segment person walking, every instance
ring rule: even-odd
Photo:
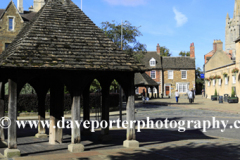
[[[189,90],[188,93],[188,98],[190,103],[194,102],[193,101],[193,92]]]
[[[205,92],[203,88],[202,91],[202,98],[206,97],[204,96],[205,94]]]
[[[195,91],[192,87],[192,95],[193,99],[192,97],[192,102],[194,102],[195,96]]]
[[[142,98],[143,103],[145,103],[145,89],[143,89]]]
[[[178,103],[179,95],[179,93],[177,89],[175,93],[176,103]]]

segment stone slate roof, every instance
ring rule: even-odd
[[[142,62],[148,70],[157,69],[195,69],[195,58],[185,57],[167,57],[163,56],[161,59],[160,55],[158,55],[156,51],[154,52],[147,52],[142,61]],[[149,62],[151,58],[154,58],[156,61],[156,65],[155,67],[151,67],[149,63]]]
[[[145,67],[149,69],[156,68],[161,69],[162,67],[161,60],[160,59],[160,55],[157,54],[157,52],[147,52],[142,60],[142,62],[145,66]],[[156,66],[155,67],[151,67],[149,63],[150,59],[152,59],[153,57],[156,61]]]
[[[28,11],[24,11],[24,13],[19,15],[23,16],[22,17],[24,21],[31,21],[35,15],[36,13],[37,12]]]
[[[135,73],[134,84],[136,86],[158,86],[160,85],[156,82],[149,76],[145,73],[141,73],[137,72],[139,73]]]
[[[195,69],[195,58],[185,57],[163,57],[162,63],[163,69]]]
[[[141,71],[145,69],[143,65],[139,63],[119,49],[117,47],[75,4],[70,0],[66,0],[62,3],[63,0],[48,0],[42,8],[20,32],[14,40],[3,53],[0,57],[0,67],[31,68],[41,68],[68,69],[91,70],[110,70],[133,71]]]

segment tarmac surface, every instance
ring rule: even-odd
[[[202,128],[194,128],[194,124],[191,124],[189,129],[184,132],[178,132],[178,128],[172,128],[163,126],[162,128],[157,128],[141,129],[141,132],[136,132],[136,138],[140,144],[139,148],[132,149],[126,148],[122,146],[123,142],[126,138],[126,129],[119,129],[115,126],[110,130],[110,134],[113,140],[103,142],[99,140],[100,133],[99,129],[90,135],[82,135],[82,142],[85,147],[85,151],[81,153],[70,153],[67,149],[67,147],[71,142],[70,129],[64,129],[63,144],[50,145],[47,138],[38,139],[33,136],[37,133],[37,129],[26,128],[24,129],[18,129],[18,148],[21,152],[21,157],[13,158],[15,160],[19,160],[23,159],[30,160],[66,159],[73,160],[93,160],[98,159],[103,160],[150,159],[163,159],[170,160],[185,159],[189,160],[200,159],[234,159],[240,159],[240,133],[239,129],[232,128],[234,121],[239,120],[240,106],[239,104],[230,104],[226,103],[220,104],[216,101],[212,101],[207,99],[202,99],[201,96],[197,96],[194,104],[189,104],[187,99],[180,99],[178,104],[174,103],[174,99],[152,99],[144,104],[140,101],[136,101],[136,119],[146,121],[146,117],[148,117],[156,123],[158,121],[163,121],[167,118],[172,121],[198,120],[202,123],[207,120],[212,121],[212,116],[219,120],[229,121],[224,133],[220,130],[224,128],[221,124],[220,129],[214,128],[212,124],[204,133]],[[110,116],[110,120],[117,120],[120,116],[115,112],[111,112]],[[0,148],[0,153],[3,153],[5,148]],[[93,114],[91,119],[96,119]],[[127,118],[123,115],[123,121]],[[170,121],[166,124],[170,125]]]

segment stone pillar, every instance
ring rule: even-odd
[[[57,122],[62,119],[63,115],[64,99],[64,85],[61,83],[55,82],[57,83],[53,83],[50,88],[50,120],[49,137],[49,143],[51,144],[55,144],[56,142],[61,143],[62,143],[62,128],[58,128],[57,126]]]
[[[157,98],[159,98],[159,86],[156,86],[157,92]]]
[[[5,88],[4,85],[6,85],[2,82],[0,82],[0,118],[4,117],[5,115],[4,116],[5,111],[4,102],[5,93],[4,92]],[[1,141],[4,141],[5,139],[4,130],[1,126],[0,129],[0,135]]]
[[[90,114],[89,99],[89,88],[87,88],[83,93],[83,113],[84,111],[83,116],[83,121],[88,121],[86,120],[90,121]],[[83,126],[83,134],[85,135],[89,135],[91,134],[90,130],[90,125],[86,125],[89,126],[89,128],[84,128]]]
[[[17,149],[17,130],[16,126],[17,112],[17,83],[11,79],[8,80],[9,88],[9,95],[8,112],[8,117],[11,122],[11,124],[8,128],[8,148],[4,150],[4,156],[8,158],[17,157],[21,155],[20,150]]]
[[[128,124],[127,131],[126,139],[122,145],[128,148],[137,148],[139,147],[139,143],[140,142],[136,141],[135,128],[135,124],[133,122],[135,119],[135,100],[134,81],[134,77],[133,74],[130,80],[132,82],[129,85],[128,91],[128,95],[127,108],[126,107],[127,114],[126,116]],[[132,125],[129,124],[132,123]]]
[[[38,97],[38,118],[39,122],[38,127],[38,132],[35,136],[35,137],[40,138],[47,138],[48,136],[45,132],[45,128],[43,128],[42,123],[41,125],[40,121],[45,121],[45,103],[46,93],[41,92],[39,93],[39,92],[37,93]]]
[[[80,143],[81,141],[81,135],[80,128],[77,127],[76,123],[73,123],[73,126],[71,134],[71,143],[72,144],[68,145],[68,150],[71,152],[83,152],[84,150],[84,146]],[[73,97],[71,113],[72,117],[72,121],[76,121],[80,122],[80,96],[81,94],[79,90],[78,92],[76,88],[74,92],[73,90]]]

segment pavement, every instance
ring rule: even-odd
[[[142,129],[141,132],[136,132],[136,139],[140,142],[140,147],[131,149],[122,147],[122,143],[126,138],[126,129],[117,129],[115,126],[109,133],[112,137],[112,141],[102,142],[98,139],[101,133],[99,129],[90,135],[82,135],[82,142],[85,147],[85,151],[81,153],[72,153],[68,152],[67,147],[70,143],[71,139],[71,130],[67,129],[63,129],[63,144],[51,145],[48,142],[48,138],[38,139],[34,137],[38,129],[18,129],[18,148],[22,153],[22,157],[12,158],[15,160],[44,160],[57,159],[62,160],[66,159],[71,160],[124,160],[128,159],[133,160],[157,159],[170,160],[175,160],[182,159],[186,160],[211,159],[215,160],[217,159],[230,160],[240,159],[240,138],[239,129],[232,129],[228,126],[224,133],[220,132],[220,129],[217,129],[210,127],[207,132],[203,132],[202,129],[195,129],[194,126],[184,132],[179,132],[175,129],[163,128],[159,129],[155,128],[151,129]],[[153,99],[144,104],[140,101],[136,101],[136,108],[137,112],[136,117],[137,120],[143,120],[147,117],[150,117],[154,122],[168,118],[171,120],[187,120],[191,119],[195,120],[199,119],[200,121],[214,117],[225,120],[229,120],[231,123],[239,118],[239,104],[227,104],[229,103],[220,104],[216,101],[212,101],[207,99],[203,99],[199,96],[197,96],[194,104],[189,104],[187,99],[180,98],[178,105],[175,103],[174,99]],[[112,120],[119,118],[119,114],[115,113],[110,116],[111,121]],[[3,153],[5,148],[0,148],[0,153]],[[123,119],[127,118],[124,114]]]
[[[150,104],[154,104],[166,106],[183,107],[185,107],[189,109],[201,109],[205,110],[218,111],[223,112],[240,114],[240,104],[238,103],[231,103],[223,102],[225,103],[220,103],[217,101],[211,101],[210,99],[202,98],[202,96],[201,95],[197,95],[194,101],[194,103],[190,104],[188,100],[189,99],[179,97],[179,103],[176,103],[175,98],[154,99],[153,99],[145,103]],[[140,101],[137,102],[140,103]]]

